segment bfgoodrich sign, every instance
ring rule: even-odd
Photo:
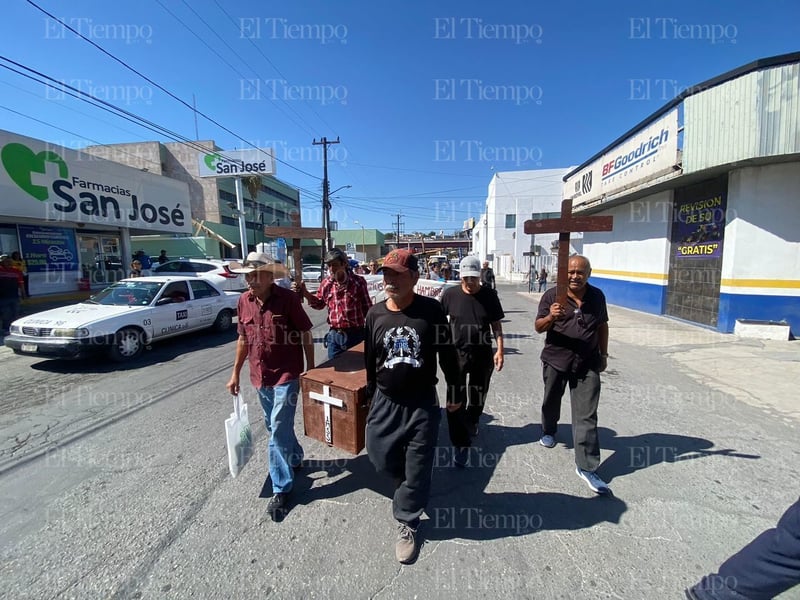
[[[583,169],[574,174],[565,181],[563,193],[564,198],[572,198],[574,207],[584,204],[590,204],[606,195],[610,195],[647,180],[672,171],[677,162],[677,110],[674,110],[626,140]]]
[[[99,224],[162,232],[191,233],[191,214],[188,187],[186,183],[142,171],[77,151],[0,130],[0,215],[30,218],[53,222],[67,222]]]

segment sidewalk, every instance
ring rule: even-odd
[[[665,358],[674,360],[684,368],[687,374],[698,382],[728,394],[745,403],[779,413],[784,417],[800,421],[800,402],[797,398],[800,379],[800,341],[781,341],[752,339],[718,332],[668,317],[650,314],[609,304],[610,351],[612,368],[615,342],[648,347]],[[532,303],[535,312],[542,293],[517,292]]]

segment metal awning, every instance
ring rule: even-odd
[[[199,221],[195,219],[191,219],[196,229],[195,232],[195,237],[202,231],[207,235],[219,241],[232,249],[237,247],[237,244],[231,242],[204,223],[206,221]]]

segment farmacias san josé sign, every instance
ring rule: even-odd
[[[187,217],[179,202],[163,203],[157,200],[142,201],[135,192],[146,187],[125,174],[117,174],[130,168],[83,154],[88,164],[99,165],[101,170],[79,169],[73,164],[68,164],[60,154],[53,150],[43,150],[37,153],[24,143],[12,142],[4,145],[0,151],[0,159],[6,172],[13,183],[29,196],[41,202],[47,202],[47,214],[50,219],[59,216],[65,220],[117,223],[131,227],[153,225],[159,225],[166,229],[185,228]],[[63,148],[63,154],[78,153]],[[163,195],[170,196],[168,189]]]

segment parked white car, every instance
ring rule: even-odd
[[[316,291],[325,274],[323,265],[305,265],[302,270],[302,278],[308,290],[312,292]]]
[[[318,265],[307,265],[303,267],[302,274],[303,281],[320,282],[322,279],[324,274],[322,266]]]
[[[181,258],[168,261],[162,264],[154,263],[151,267],[150,271],[152,275],[199,277],[210,280],[223,290],[230,291],[241,291],[248,288],[243,274],[232,273],[226,261],[215,259],[185,259]]]
[[[204,278],[151,276],[125,279],[111,285],[83,302],[34,314],[14,321],[4,343],[16,353],[65,358],[76,358],[94,351],[105,352],[113,361],[120,362],[136,358],[151,342],[207,328],[222,331],[230,330],[241,293],[225,291]]]

